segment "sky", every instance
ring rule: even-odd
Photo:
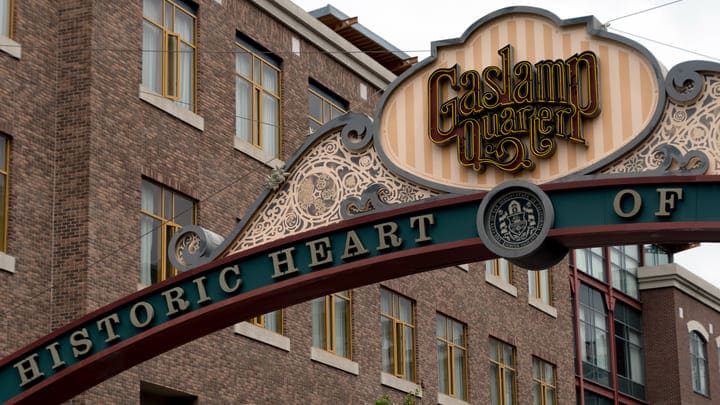
[[[637,41],[647,48],[668,70],[678,63],[690,60],[711,60],[720,63],[720,44],[713,32],[720,18],[720,0],[661,0],[657,1],[601,0],[546,0],[542,1],[454,0],[431,1],[421,0],[294,0],[300,7],[308,11],[330,4],[350,17],[358,17],[358,22],[410,56],[417,56],[420,61],[430,55],[430,44],[434,41],[458,37],[477,20],[494,11],[511,6],[531,6],[545,9],[564,19],[593,15],[603,24],[607,24],[610,31]],[[720,288],[720,243],[704,243],[699,247],[676,254],[674,261]]]

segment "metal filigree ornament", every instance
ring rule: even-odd
[[[431,197],[439,192],[410,182],[395,175],[384,166],[372,142],[372,123],[367,116],[356,114],[349,117],[345,116],[343,125],[327,124],[329,131],[317,134],[315,139],[308,142],[309,147],[292,165],[292,169],[284,187],[280,188],[259,207],[229,250],[232,253],[280,238],[321,227],[361,213],[365,213],[392,205],[403,204]]]
[[[653,132],[629,154],[600,171],[606,174],[674,175],[717,174],[720,170],[720,71],[720,64],[697,62],[689,62],[677,66],[671,70],[667,77],[666,90],[669,96],[669,101],[659,123]],[[709,69],[701,75],[698,70]]]

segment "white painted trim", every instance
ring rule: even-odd
[[[541,311],[546,313],[554,318],[557,318],[557,309],[554,307],[545,303],[541,300],[537,298],[533,297],[529,297],[528,301],[529,305],[530,305]]]
[[[488,283],[505,292],[517,298],[517,287],[505,281],[501,278],[493,275],[486,272],[485,278]]]
[[[696,332],[703,336],[704,339],[707,343],[709,340],[709,334],[707,330],[705,328],[700,322],[693,320],[687,322],[688,333],[695,332]]]
[[[717,347],[718,347],[719,350],[720,348],[720,336],[719,336],[715,338],[715,342]]]
[[[0,270],[2,270],[11,273],[15,273],[16,258],[3,252],[0,252]]]
[[[238,334],[260,342],[277,348],[289,352],[290,350],[290,342],[289,338],[252,324],[248,322],[241,322],[234,325],[234,332]]]
[[[286,25],[343,65],[379,89],[384,89],[397,77],[392,72],[363,52],[358,52],[358,48],[305,11],[297,5],[288,0],[250,0],[255,4]]]
[[[141,84],[139,87],[139,98],[144,101],[192,126],[201,131],[204,131],[204,118],[190,111],[179,106],[173,101],[160,95],[145,87]]]
[[[280,166],[284,166],[284,162],[266,153],[260,149],[236,136],[232,138],[234,138],[234,148],[239,151],[243,153],[273,169]]]
[[[381,384],[388,387],[396,389],[403,392],[412,394],[419,398],[422,398],[422,388],[420,385],[410,381],[396,377],[396,376],[383,372],[381,372]]]
[[[465,271],[465,272],[469,272],[470,269],[469,264],[461,264],[456,266],[457,267]]]
[[[13,57],[17,59],[21,59],[22,50],[22,46],[17,42],[8,37],[4,36],[5,35],[0,35],[0,51],[4,52]]]
[[[311,347],[310,356],[312,360],[346,372],[355,375],[359,375],[359,364],[349,359],[324,350],[316,347]]]
[[[446,395],[442,393],[438,393],[437,402],[440,405],[469,405],[469,403],[459,399]]]
[[[649,267],[640,267],[638,270],[638,281],[640,291],[663,288],[675,288],[717,312],[720,312],[720,289],[681,266],[675,263],[672,263]]]

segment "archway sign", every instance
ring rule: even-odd
[[[277,168],[269,178],[269,187],[238,227],[225,239],[196,226],[186,227],[171,240],[173,263],[185,272],[99,309],[6,357],[0,364],[0,402],[35,403],[66,400],[113,375],[182,344],[251,317],[333,292],[441,267],[502,256],[530,270],[548,267],[562,258],[569,248],[630,243],[679,243],[720,240],[720,78],[720,64],[695,61],[677,65],[666,75],[654,57],[641,45],[606,31],[593,16],[563,21],[545,10],[517,7],[500,10],[477,21],[460,38],[432,43],[432,55],[398,78],[383,95],[374,119],[351,113],[324,125],[289,161],[286,169]]]

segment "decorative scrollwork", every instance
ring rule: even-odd
[[[367,116],[359,114],[353,114],[349,116],[350,119],[342,130],[341,135],[342,142],[345,147],[352,151],[360,151],[366,147],[373,140],[373,123]]]
[[[707,155],[700,151],[691,151],[683,155],[678,148],[668,144],[663,144],[653,151],[660,163],[657,169],[650,171],[650,173],[665,174],[671,174],[694,175],[704,174],[707,170],[709,165]],[[673,162],[676,162],[677,168],[673,170]]]
[[[388,198],[389,191],[385,186],[375,183],[370,185],[366,191],[364,191],[360,197],[348,197],[342,204],[341,216],[345,219],[375,211],[379,211],[391,206],[384,201],[383,200]]]
[[[692,102],[700,95],[704,85],[704,76],[698,72],[705,71],[720,71],[720,64],[712,62],[702,61],[689,61],[677,65],[668,72],[665,85],[667,93],[671,98],[678,102],[683,103]]]
[[[168,257],[172,264],[181,272],[208,262],[210,261],[215,249],[223,242],[223,238],[219,235],[195,225],[190,225],[183,228],[172,237],[169,243]]]

